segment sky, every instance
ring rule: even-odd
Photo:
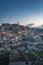
[[[43,25],[43,0],[0,0],[0,24],[3,23],[17,23],[19,20],[20,25],[26,25],[32,23],[34,23],[33,27],[34,26],[38,26]]]

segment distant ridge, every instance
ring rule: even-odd
[[[34,24],[32,23],[33,24],[28,24],[27,27],[29,27],[31,30],[36,31],[40,33],[43,33],[43,25],[37,27],[33,27]]]

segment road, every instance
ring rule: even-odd
[[[10,64],[8,65],[26,65],[26,62],[10,62]],[[29,62],[28,65],[31,65],[31,62]]]

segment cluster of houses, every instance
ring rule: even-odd
[[[25,41],[27,43],[28,40],[28,43],[30,45],[30,44],[33,44],[33,46],[34,46],[33,48],[36,49],[37,46],[38,48],[43,48],[43,41],[42,38],[40,37],[40,35],[38,35],[37,31],[36,32],[35,31],[33,31],[26,26],[23,26],[18,24],[9,24],[9,23],[4,23],[0,26],[0,48],[2,45],[3,47],[10,47],[11,44],[12,44],[12,46],[14,46],[14,44],[19,44],[20,43],[20,44],[24,44],[22,41]],[[38,44],[35,46],[36,43]],[[29,43],[29,42],[31,42]],[[39,43],[41,43],[39,44]],[[42,44],[41,44],[42,43]],[[34,47],[35,47],[35,48]]]

